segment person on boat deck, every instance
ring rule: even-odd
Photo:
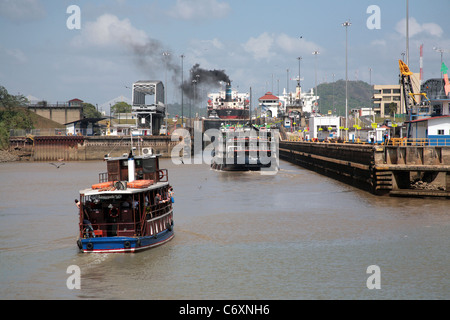
[[[161,193],[157,193],[155,197],[155,204],[162,204],[166,202],[167,202],[167,200],[163,200],[160,194]]]
[[[110,203],[108,206],[109,211],[108,214],[107,220],[108,224],[107,229],[107,235],[110,236],[116,236],[117,234],[117,224],[119,212],[117,207],[114,205]]]
[[[169,194],[169,199],[173,204],[174,202],[174,194],[173,187],[170,187],[169,189],[168,196]]]
[[[87,213],[88,212],[84,211],[83,220],[83,224],[86,228],[86,234],[89,235],[89,231],[91,233],[92,237],[96,238],[95,237],[95,235],[94,230],[90,221],[87,219],[85,218],[89,218]],[[80,209],[81,205],[82,204],[78,201],[80,200],[75,199],[75,203],[78,209]]]

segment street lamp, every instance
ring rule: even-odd
[[[197,82],[198,81],[194,79],[193,81],[192,79],[193,89],[193,98],[194,104],[195,106],[196,94],[196,90],[195,86]],[[191,102],[189,109],[189,120],[190,118],[189,122],[191,124],[192,122],[192,118],[191,120],[192,116],[191,111],[192,104]]]
[[[406,0],[406,64],[409,65],[409,0]]]
[[[168,133],[168,118],[169,114],[168,110],[167,93],[167,61],[170,54],[170,53],[166,51],[167,52],[163,52],[163,54],[165,61],[165,88],[164,92],[165,96],[164,98],[165,102],[166,120],[165,118],[166,133]]]
[[[318,101],[317,84],[317,55],[321,53],[319,51],[315,51],[311,54],[315,55],[315,91],[316,99],[317,111],[318,109]]]
[[[348,21],[345,22],[341,25],[344,26],[346,31],[346,112],[345,114],[346,118],[345,127],[348,128],[348,27],[352,24]],[[348,129],[347,131],[347,140],[348,138]]]
[[[193,80],[192,81],[194,93],[194,106],[196,105],[196,101],[197,97],[196,92],[196,88],[198,84],[200,76],[201,75],[195,75],[195,79]],[[190,118],[192,118],[191,110],[191,105],[190,108]],[[192,119],[191,120],[190,119],[192,125]]]
[[[300,84],[301,78],[301,62],[302,58],[300,55],[297,59],[299,60],[299,80],[298,82],[300,88],[301,86],[301,82]]]
[[[180,57],[181,57],[181,101],[182,121],[182,128],[184,128],[184,91],[183,87],[184,81],[183,60],[185,56],[183,53]]]

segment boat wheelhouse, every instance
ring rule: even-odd
[[[159,155],[134,156],[131,151],[129,155],[125,154],[121,157],[111,158],[105,158],[107,165],[107,172],[99,174],[99,182],[84,190],[80,190],[79,211],[80,215],[78,247],[83,252],[95,252],[99,253],[118,252],[134,252],[158,246],[172,239],[174,235],[173,224],[172,189],[168,181],[168,170],[159,168]]]

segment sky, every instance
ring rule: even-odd
[[[398,61],[406,51],[406,0],[280,0],[276,1],[256,0],[80,0],[0,0],[0,84],[12,94],[30,95],[54,103],[78,98],[89,103],[101,105],[119,96],[131,97],[131,85],[138,80],[162,80],[165,84],[168,103],[181,102],[181,78],[187,80],[194,65],[206,70],[222,70],[232,82],[232,87],[240,92],[249,92],[251,87],[253,106],[265,92],[282,93],[284,89],[294,90],[299,72],[299,56],[303,92],[323,82],[345,79],[346,69],[346,29],[341,24],[348,20],[352,24],[347,28],[348,80],[362,80],[372,84],[398,84]],[[409,0],[409,67],[414,72],[419,72],[419,46],[423,44],[423,65],[424,79],[440,77],[441,54],[432,48],[444,48],[443,59],[450,66],[450,0]],[[200,103],[206,105],[207,92],[219,88],[202,88]],[[73,11],[71,5],[76,5],[80,11]]]

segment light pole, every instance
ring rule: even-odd
[[[164,98],[165,102],[166,116],[165,122],[166,130],[166,135],[168,132],[168,118],[169,114],[168,110],[167,93],[167,60],[170,54],[170,53],[166,51],[167,52],[163,52],[163,55],[165,59],[165,88],[164,92],[165,96]]]
[[[287,75],[287,93],[289,93],[289,69],[286,69]]]
[[[197,90],[199,82],[200,75],[197,74],[196,77],[195,93],[194,106],[195,108],[196,106],[196,99],[198,98],[196,90]]]
[[[332,106],[334,112],[335,110],[335,75],[336,74],[332,73],[333,83],[333,104]]]
[[[181,101],[182,121],[182,128],[184,128],[184,91],[183,87],[184,81],[183,60],[185,56],[183,53],[180,57],[181,57]]]
[[[194,79],[193,81],[192,79],[193,89],[193,100],[195,106],[196,94],[196,90],[195,86],[197,82],[198,81]],[[189,112],[189,116],[190,120],[189,122],[191,125],[191,116],[192,118],[191,112],[192,102],[190,105]]]
[[[194,100],[193,98],[194,102],[194,107],[196,104],[197,95],[196,92],[196,88],[198,84],[200,76],[201,75],[195,75],[195,79],[193,80],[192,81],[194,93],[193,91]],[[191,107],[190,105],[190,116],[191,122],[190,122],[192,125],[192,120]]]
[[[345,22],[341,25],[344,26],[346,31],[346,111],[345,115],[346,119],[345,126],[347,129],[346,137],[348,140],[348,27],[352,24],[348,21]]]
[[[409,0],[406,0],[406,64],[409,65]]]
[[[298,82],[300,88],[301,86],[301,63],[302,57],[300,56],[297,58],[299,62],[299,80]]]
[[[317,55],[321,53],[317,50],[312,53],[314,56],[315,54],[315,90],[316,102],[317,110],[319,109],[318,106],[318,101],[317,84]]]

